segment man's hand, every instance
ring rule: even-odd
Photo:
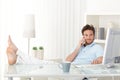
[[[85,39],[84,36],[81,40],[80,38],[79,45],[81,46],[85,44]]]
[[[97,59],[93,60],[91,64],[101,64],[103,60],[103,56],[98,57]]]

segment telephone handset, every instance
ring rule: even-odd
[[[86,43],[84,37],[82,39],[82,44],[84,47]]]

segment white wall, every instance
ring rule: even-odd
[[[35,41],[40,41],[35,43],[37,43],[37,45],[43,45],[45,48],[45,58],[65,58],[67,54],[69,54],[71,50],[77,43],[79,39],[80,33],[80,26],[82,26],[82,16],[80,15],[84,14],[80,11],[82,10],[81,7],[85,7],[80,3],[83,1],[77,0],[41,0],[41,2],[40,3],[36,2],[36,12],[37,20],[36,25],[37,29],[37,37],[40,39]]]
[[[4,76],[3,78],[4,74],[4,60],[3,62],[4,58],[4,54],[3,56],[2,51],[3,48],[2,43],[3,41],[1,37],[2,35],[2,30],[1,25],[2,27],[2,21],[1,16],[2,18],[1,11],[2,13],[1,8],[1,0],[0,1],[0,80],[4,80]]]
[[[105,12],[103,13],[108,12],[120,13],[120,8],[118,7],[120,7],[119,3],[120,5],[120,0],[87,0],[86,2],[88,3],[86,4],[87,6],[86,10],[87,9],[86,11],[89,12]]]

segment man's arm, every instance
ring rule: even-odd
[[[78,54],[79,50],[83,44],[84,40],[83,42],[83,39],[81,39],[78,44],[78,45],[74,51],[69,55],[68,56],[66,59],[66,61],[68,61],[72,62]]]
[[[66,59],[66,61],[68,61],[72,62],[75,58],[77,56],[78,52],[79,49],[77,48],[69,55],[68,56]]]

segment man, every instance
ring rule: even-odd
[[[74,63],[75,64],[98,64],[102,63],[103,50],[101,46],[93,42],[94,40],[95,34],[95,30],[93,26],[91,25],[85,25],[82,30],[82,33],[83,37],[79,42],[76,48],[66,59],[66,61],[70,61]],[[9,64],[13,64],[18,63],[18,62],[23,64],[23,63],[27,64],[31,63],[32,64],[36,63],[40,63],[42,62],[36,59],[33,59],[28,56],[27,56],[19,51],[17,47],[15,46],[10,37],[9,35],[8,44],[7,52],[8,60]],[[86,76],[84,79],[83,77],[83,80],[87,80]]]
[[[94,42],[95,34],[95,30],[93,26],[94,25],[88,25],[88,24],[84,26],[82,30],[82,35],[83,37],[79,42],[77,46],[73,52],[66,58],[66,61],[69,61],[74,63],[75,64],[98,64],[102,63],[103,55],[103,48],[99,45]]]

